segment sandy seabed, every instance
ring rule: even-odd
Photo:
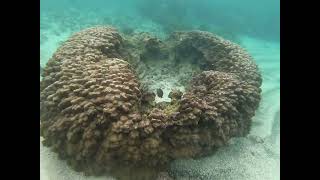
[[[182,179],[209,180],[215,179],[220,180],[276,180],[280,179],[280,47],[279,43],[268,42],[248,37],[241,37],[241,46],[245,48],[253,57],[257,63],[263,75],[262,94],[262,100],[254,118],[252,128],[250,133],[247,137],[239,138],[233,138],[227,146],[221,148],[212,156],[194,160],[179,160],[175,161],[171,164],[170,173],[174,175],[178,180]],[[40,180],[110,180],[115,178],[109,177],[88,177],[80,173],[73,171],[65,162],[58,159],[58,156],[49,149],[41,144],[41,137],[40,140]],[[52,33],[50,31],[46,34],[48,40],[40,44],[40,63],[43,67],[62,41],[67,39],[71,32],[66,32],[58,34]],[[164,95],[168,94],[169,88],[164,88]]]

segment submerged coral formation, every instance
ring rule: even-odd
[[[130,174],[130,179],[134,179],[133,173],[146,175],[146,169],[154,171],[145,179],[155,179],[156,173],[163,170],[170,161],[180,158],[194,158],[212,153],[216,148],[226,144],[231,137],[247,135],[250,129],[251,120],[260,102],[260,95],[261,77],[257,67],[250,56],[239,46],[212,34],[200,31],[182,32],[176,32],[163,42],[154,37],[145,39],[145,34],[127,37],[121,37],[117,31],[110,27],[99,26],[83,30],[75,34],[61,46],[49,61],[43,72],[43,79],[40,86],[41,135],[44,139],[43,143],[51,147],[75,169],[90,174],[112,173],[121,178]],[[188,63],[198,67],[194,74],[186,84],[186,91],[172,90],[169,95],[171,102],[154,103],[155,93],[151,92],[146,88],[140,75],[146,68],[149,61],[160,61],[164,59],[175,64]]]

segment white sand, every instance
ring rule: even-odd
[[[262,97],[262,102],[253,120],[253,126],[250,135],[245,138],[236,138],[232,139],[229,145],[219,149],[215,155],[197,160],[180,160],[172,163],[171,173],[179,177],[178,179],[198,179],[209,180],[213,179],[224,180],[275,180],[280,179],[280,98],[280,49],[279,44],[275,44],[244,37],[241,41],[241,45],[247,49],[257,62],[263,74]],[[40,180],[76,180],[89,179],[93,180],[108,179],[113,179],[108,177],[87,177],[70,169],[64,161],[58,160],[57,155],[44,146],[40,142]],[[52,54],[56,49],[58,44],[61,40],[65,40],[70,33],[66,32],[56,35],[50,32],[46,34],[49,39],[40,46],[41,53],[40,60],[40,64],[44,65]],[[164,91],[166,96],[169,90],[171,85],[177,83],[167,78],[164,84],[156,84],[156,86],[165,86]]]

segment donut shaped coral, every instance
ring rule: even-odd
[[[148,38],[145,42],[136,37],[134,41],[122,36],[113,28],[100,26],[86,29],[75,34],[58,49],[49,61],[43,72],[43,79],[40,85],[40,105],[41,135],[44,139],[43,143],[51,147],[76,170],[83,171],[89,174],[99,174],[117,169],[130,169],[136,170],[142,167],[164,167],[173,159],[198,157],[211,153],[216,148],[226,144],[231,137],[244,136],[249,132],[252,118],[260,102],[260,88],[262,80],[257,67],[250,56],[239,46],[212,34],[200,31],[182,32],[175,32],[164,43],[154,38]],[[155,98],[143,89],[132,62],[139,63],[139,58],[161,53],[161,57],[172,57],[180,61],[193,57],[201,69],[191,80],[185,93],[174,89],[169,95],[172,101],[166,104],[149,104]]]

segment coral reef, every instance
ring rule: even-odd
[[[40,86],[40,106],[41,134],[44,138],[43,144],[51,147],[76,170],[95,175],[106,173],[110,173],[121,179],[156,179],[158,172],[164,171],[168,163],[175,159],[184,158],[195,158],[212,153],[215,149],[226,144],[231,137],[247,135],[250,129],[251,120],[260,102],[260,95],[261,77],[257,67],[250,56],[239,46],[212,34],[200,31],[182,32],[173,33],[168,39],[163,42],[156,38],[142,33],[136,35],[121,37],[117,31],[111,27],[98,26],[86,29],[76,33],[60,47],[49,61],[43,72],[43,79]],[[141,75],[147,69],[149,62],[161,62],[165,60],[175,65],[186,63],[198,67],[185,83],[186,89],[185,93],[175,89],[169,93],[170,102],[155,103],[155,93],[149,90],[143,82]]]

